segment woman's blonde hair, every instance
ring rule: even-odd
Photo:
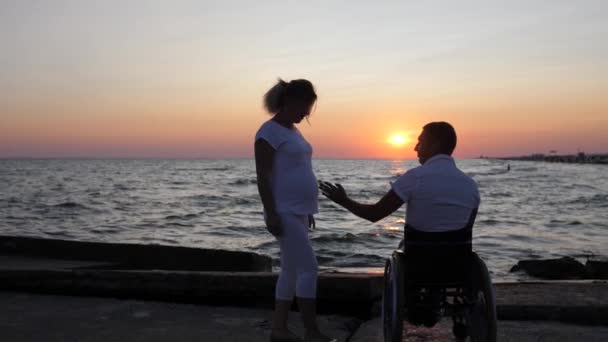
[[[293,99],[308,101],[312,104],[316,101],[317,97],[314,87],[310,81],[303,79],[294,80],[287,82],[279,78],[277,83],[264,94],[264,108],[271,114],[277,114],[281,109],[286,100]]]

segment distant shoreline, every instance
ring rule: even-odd
[[[582,152],[577,154],[562,155],[552,154],[548,155],[540,154],[536,154],[525,156],[491,158],[482,156],[482,159],[495,159],[502,160],[525,161],[534,161],[543,162],[560,163],[583,164],[593,164],[608,165],[608,153],[598,154],[586,154]]]

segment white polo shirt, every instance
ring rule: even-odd
[[[393,191],[407,204],[406,213],[406,223],[417,230],[432,232],[439,232],[455,230],[463,228],[467,225],[471,211],[480,205],[480,198],[476,182],[457,168],[454,160],[450,155],[440,154],[429,159],[422,165],[408,171],[391,184]]]

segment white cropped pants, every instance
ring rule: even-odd
[[[277,282],[275,292],[275,298],[279,300],[292,300],[294,295],[303,298],[316,298],[318,266],[317,261],[308,236],[308,215],[300,215],[285,213],[280,213],[282,228],[282,234],[278,239],[280,246],[280,273]]]

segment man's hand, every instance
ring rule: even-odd
[[[340,205],[344,204],[348,198],[346,193],[342,185],[338,183],[334,184],[327,182],[323,181],[319,181],[319,187],[322,192],[327,198],[336,203]]]
[[[270,233],[276,237],[280,237],[282,234],[282,223],[279,215],[275,212],[269,212],[271,213],[267,213],[265,217],[265,221],[267,229]]]
[[[375,204],[365,204],[359,203],[349,198],[348,197],[343,187],[338,183],[334,184],[323,181],[319,181],[319,187],[324,195],[331,200],[356,215],[372,222],[376,222],[391,214],[396,210],[404,203],[402,200],[392,189],[388,191],[382,199]]]

